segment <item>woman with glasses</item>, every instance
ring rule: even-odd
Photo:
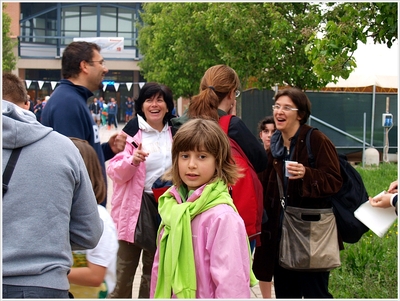
[[[279,243],[282,224],[281,223],[283,212],[281,204],[277,176],[282,180],[286,205],[303,208],[328,208],[332,206],[325,198],[336,193],[341,188],[342,182],[338,157],[335,147],[329,139],[320,131],[313,131],[311,137],[311,152],[316,155],[315,168],[310,167],[308,160],[308,154],[306,144],[306,134],[312,128],[306,124],[310,114],[311,103],[304,92],[296,88],[288,88],[278,92],[275,97],[275,103],[272,107],[276,130],[271,139],[270,150],[268,154],[268,167],[260,176],[264,190],[264,208],[268,217],[268,221],[262,225],[261,246],[256,248],[254,256],[253,270],[258,280],[268,282],[274,277],[274,283],[276,298],[333,298],[328,290],[329,272],[302,272],[285,269],[278,264],[279,252]],[[296,163],[288,164],[288,170],[293,176],[285,177],[285,161],[296,161]],[[338,239],[339,246],[343,247],[342,241]]]
[[[186,113],[181,117],[172,119],[173,126],[178,127],[190,118],[201,118],[215,120],[217,123],[222,116],[236,114],[236,98],[240,96],[240,80],[235,70],[225,65],[216,65],[211,67],[206,71],[201,80],[199,94],[193,96]],[[251,132],[240,118],[236,116],[232,116],[228,129],[228,136],[237,143],[245,154],[257,173],[263,171],[267,165],[267,155],[262,145],[258,140]],[[243,207],[234,198],[234,203],[238,207],[239,213],[245,222],[252,249],[254,248],[257,238],[259,234],[261,215],[259,211],[249,206],[256,204],[252,203]],[[248,208],[247,212],[240,211],[240,208]],[[254,219],[253,219],[248,211],[254,212]]]
[[[199,94],[193,96],[188,109],[182,116],[171,120],[174,127],[177,129],[190,118],[197,118],[212,119],[218,122],[220,117],[229,114],[236,115],[236,98],[240,96],[240,80],[235,70],[225,65],[216,65],[209,68],[205,73],[201,81]],[[267,159],[265,151],[255,136],[251,132],[239,117],[233,116],[229,125],[228,136],[237,142],[251,162],[257,173],[263,171],[266,167]]]

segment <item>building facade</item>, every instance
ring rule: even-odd
[[[68,44],[77,39],[94,41],[102,47],[102,54],[109,70],[103,83],[103,89],[94,93],[96,97],[102,96],[107,102],[112,96],[116,99],[119,107],[118,118],[121,122],[125,118],[124,105],[127,97],[136,97],[144,80],[140,74],[138,63],[142,57],[137,48],[138,26],[140,18],[141,3],[86,2],[81,3],[63,2],[59,3],[21,2],[5,2],[6,6],[5,11],[12,18],[11,31],[12,36],[16,41],[15,54],[18,58],[15,73],[26,82],[28,93],[32,100],[50,95],[61,79],[61,62],[62,52]],[[107,43],[114,40],[118,40],[118,47],[108,47]]]

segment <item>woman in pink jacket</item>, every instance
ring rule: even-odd
[[[111,215],[116,225],[118,235],[119,249],[117,256],[117,280],[115,290],[107,297],[112,298],[132,298],[132,286],[135,273],[142,253],[143,268],[138,298],[149,298],[151,271],[154,257],[157,225],[154,231],[146,229],[142,232],[154,243],[149,248],[139,243],[138,238],[135,234],[138,219],[142,204],[155,208],[155,214],[157,214],[157,204],[152,191],[153,184],[172,164],[171,156],[172,134],[169,120],[173,117],[171,113],[174,107],[172,92],[168,87],[155,83],[146,83],[140,91],[138,98],[135,102],[136,117],[128,122],[123,131],[128,134],[124,151],[113,157],[109,162],[106,172],[113,182],[113,194],[111,204]]]

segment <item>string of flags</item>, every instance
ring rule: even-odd
[[[133,84],[138,84],[140,89],[144,86],[145,82],[128,82],[122,83],[111,81],[103,81],[103,91],[105,91],[109,85],[113,85],[116,91],[118,91],[121,84],[125,84],[127,88],[128,91],[130,91]],[[33,80],[25,80],[26,86],[28,90],[32,83],[37,83],[39,88],[41,90],[44,84],[45,83],[49,83],[49,81]],[[59,82],[57,81],[50,81],[51,87],[53,91]]]

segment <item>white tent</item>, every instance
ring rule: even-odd
[[[361,87],[374,86],[384,88],[389,88],[398,89],[398,76],[380,75],[363,73],[353,72],[349,77],[349,78],[345,80],[341,78],[339,80],[336,84],[331,83],[326,86],[329,87],[344,88]]]
[[[366,44],[359,42],[358,47],[354,54],[355,60],[356,58],[357,67],[350,75],[348,79],[340,78],[337,83],[331,83],[326,86],[329,90],[344,88],[352,88],[374,86],[382,88],[397,90],[399,85],[399,62],[398,43],[397,40],[393,46],[389,48],[384,44],[373,44],[371,41]]]

